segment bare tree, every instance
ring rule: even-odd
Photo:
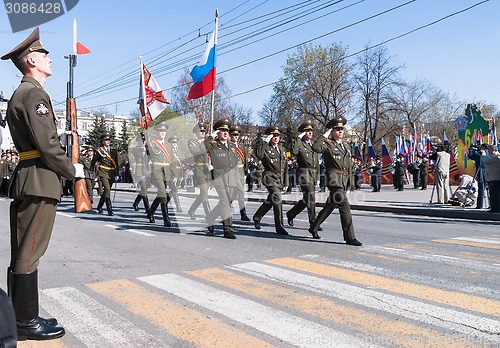
[[[394,127],[393,121],[396,116],[394,112],[389,112],[389,97],[392,93],[392,89],[398,81],[399,72],[404,66],[395,66],[392,62],[392,58],[385,47],[381,46],[373,49],[368,49],[358,56],[357,65],[358,69],[355,75],[356,86],[360,99],[360,106],[359,114],[362,120],[360,133],[364,136],[363,143],[368,144],[368,139],[374,140],[374,144],[379,142],[382,136],[389,133],[386,127]],[[363,148],[363,152],[366,153],[366,148]]]

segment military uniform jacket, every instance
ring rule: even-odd
[[[24,76],[19,87],[15,91],[8,104],[7,119],[13,141],[20,154],[29,151],[37,150],[40,157],[26,160],[21,160],[14,171],[9,192],[11,197],[36,196],[52,198],[59,201],[62,195],[61,176],[69,180],[74,180],[75,169],[65,152],[61,147],[56,128],[56,120],[50,98],[38,81],[28,76]]]
[[[169,150],[171,157],[172,162],[171,165],[171,172],[172,176],[171,179],[173,182],[176,178],[177,183],[180,183],[180,180],[183,176],[183,166],[182,162],[178,156],[178,152],[173,149],[170,144],[169,149]]]
[[[313,148],[317,153],[322,153],[326,169],[327,185],[334,188],[341,188],[345,190],[352,189],[354,188],[354,184],[351,180],[353,176],[352,171],[353,169],[350,152],[344,143],[344,149],[338,142],[328,139],[321,135],[320,138],[314,143]]]
[[[260,141],[258,141],[255,148],[255,156],[262,161],[262,164],[264,168],[263,178],[263,182],[265,186],[281,188],[288,185],[288,165],[284,146],[278,145],[279,152],[272,146],[267,143]]]
[[[292,155],[296,156],[297,160],[298,168],[297,167],[298,181],[299,185],[303,186],[306,185],[315,185],[318,176],[319,170],[319,162],[317,153],[315,153],[311,145],[302,139],[297,137],[292,143],[290,151]]]
[[[194,165],[194,169],[193,171],[196,183],[200,184],[205,183],[211,180],[211,174],[209,168],[210,163],[210,159],[206,149],[204,141],[197,139],[191,139],[188,143],[188,148],[193,157]]]
[[[80,156],[79,163],[81,163],[83,166],[84,170],[85,178],[92,178],[94,177],[94,173],[91,169],[91,158],[87,157],[89,156],[83,155],[85,156]]]
[[[214,184],[219,186],[224,185],[230,187],[235,187],[240,179],[240,177],[237,173],[236,169],[241,160],[240,156],[237,151],[235,144],[228,143],[228,148],[219,139],[215,140],[210,136],[205,139],[205,143],[206,151],[210,154],[210,158],[212,162],[213,170]]]
[[[133,174],[140,179],[145,176],[149,178],[151,170],[149,164],[149,160],[145,148],[136,146],[130,149],[132,163],[130,164],[133,168]]]
[[[155,140],[148,143],[149,153],[150,151],[151,167],[151,175],[153,180],[161,180],[167,182],[171,181],[173,177],[172,172],[171,166],[172,160],[171,153],[172,155],[172,150],[169,144],[162,144],[159,140]]]
[[[104,147],[99,147],[95,152],[91,164],[91,170],[95,170],[99,177],[111,180],[114,179],[118,167],[117,150],[111,147],[109,154]],[[98,164],[96,168],[97,162]]]

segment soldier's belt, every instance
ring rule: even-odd
[[[104,169],[110,171],[110,170],[114,170],[115,168],[110,167],[102,165],[99,165],[99,168]]]
[[[153,165],[165,166],[169,166],[170,164],[171,163],[161,162],[152,162]]]
[[[19,153],[19,157],[20,161],[33,159],[40,158],[41,156],[39,151],[37,150],[29,150],[31,151],[27,151],[21,152]]]
[[[244,166],[245,165],[241,164],[237,166],[240,168],[244,168]]]
[[[195,165],[198,166],[205,166],[206,164],[207,163],[200,162],[196,162]]]

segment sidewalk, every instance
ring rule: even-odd
[[[446,204],[434,204],[437,200],[436,192],[434,192],[433,203],[430,202],[433,186],[429,185],[427,190],[413,189],[412,185],[406,185],[404,191],[395,191],[391,185],[382,185],[381,192],[371,192],[371,187],[367,185],[363,185],[362,189],[352,192],[348,195],[352,210],[384,212],[435,217],[493,221],[500,221],[500,213],[490,213],[485,209],[476,209],[472,207],[463,208]],[[246,201],[260,202],[265,200],[267,196],[267,190],[264,188],[251,192],[246,192],[245,197]],[[291,193],[282,195],[283,204],[295,204],[297,200],[301,199],[302,195],[297,187]],[[328,190],[325,192],[316,192],[316,203],[318,207],[323,207],[325,202],[328,197]],[[198,188],[191,188],[189,190],[183,189],[179,189],[179,195],[193,198],[197,197]],[[120,183],[116,186],[118,191],[137,192],[130,184]],[[208,196],[212,199],[217,199],[217,194],[215,189],[211,189]],[[153,187],[147,192],[152,195],[156,194],[156,189]],[[452,187],[452,194],[456,187]]]

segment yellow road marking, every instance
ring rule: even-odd
[[[267,343],[208,316],[188,308],[149,291],[142,287],[128,280],[116,280],[102,283],[86,284],[90,289],[105,296],[122,305],[132,312],[146,318],[152,322],[165,329],[174,336],[182,340],[190,342],[199,347],[219,347],[223,348],[230,347],[272,347]]]
[[[465,241],[459,240],[444,239],[442,240],[431,240],[434,242],[452,244],[470,246],[480,247],[482,248],[495,249],[500,250],[500,245],[491,244],[476,242]]]
[[[343,305],[329,299],[322,298],[316,295],[300,294],[293,290],[260,281],[225,270],[214,268],[185,272],[191,275],[258,298],[275,303],[281,306],[301,311],[310,315],[338,324],[347,326],[362,333],[362,339],[369,341],[375,341],[390,342],[395,345],[409,347],[466,347],[450,341],[443,333],[417,326],[399,319],[395,320],[386,319],[379,315]]]
[[[17,347],[20,348],[61,348],[65,347],[64,342],[63,344],[62,339],[56,339],[58,340],[38,341],[34,341],[30,340],[24,341],[18,341],[17,343]]]
[[[491,315],[500,315],[500,302],[475,296],[467,295],[455,292],[437,289],[431,287],[393,279],[361,272],[313,262],[291,258],[281,258],[277,259],[267,260],[266,262],[311,273],[338,279],[368,286],[371,288],[377,288],[436,302],[454,306],[456,307]]]

